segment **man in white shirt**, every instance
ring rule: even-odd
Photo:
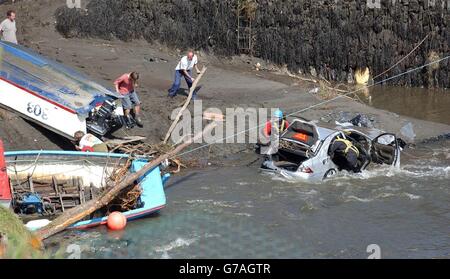
[[[198,59],[196,55],[195,55],[193,51],[189,51],[186,56],[182,57],[182,58],[178,64],[175,69],[175,78],[174,82],[172,86],[168,91],[170,97],[175,97],[180,87],[181,81],[181,77],[184,77],[189,89],[191,88],[193,83],[196,80],[192,76],[192,70],[194,66],[197,70],[197,74],[201,72],[198,68]],[[195,96],[194,97],[195,100]]]
[[[16,36],[16,30],[17,32],[16,24],[15,20],[16,16],[15,12],[11,10],[10,9],[7,13],[7,18],[0,23],[1,40],[9,42],[16,44],[18,44]]]

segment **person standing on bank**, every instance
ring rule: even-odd
[[[4,41],[10,42],[11,43],[18,44],[16,34],[17,29],[16,26],[16,20],[15,22],[16,15],[15,11],[11,10],[7,11],[7,18],[0,23],[0,27],[1,39]]]
[[[191,88],[193,83],[196,80],[192,76],[192,71],[193,67],[195,67],[198,75],[200,72],[198,65],[198,60],[197,55],[195,55],[193,51],[189,51],[186,56],[182,57],[182,58],[177,65],[175,69],[175,78],[174,82],[172,86],[168,91],[169,93],[169,97],[175,97],[180,87],[181,81],[181,77],[184,77],[189,89]],[[196,99],[196,94],[194,92],[193,99]]]
[[[140,117],[141,107],[141,103],[135,89],[138,85],[139,73],[134,72],[124,74],[117,79],[114,83],[116,91],[123,96],[122,102],[124,110],[125,118],[127,122],[127,126],[131,127],[132,120],[131,119],[130,112],[133,108],[134,112],[134,118],[138,126],[142,128],[143,127],[143,123]]]

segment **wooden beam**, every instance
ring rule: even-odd
[[[52,180],[56,195],[59,197],[60,205],[61,203],[62,212],[66,211],[65,210],[64,203],[63,204],[63,199],[59,191],[58,186],[57,180],[55,176],[52,176]]]

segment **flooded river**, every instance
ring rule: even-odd
[[[394,112],[398,114],[439,123],[450,124],[450,91],[447,89],[406,88],[402,87],[376,86],[359,94],[361,100],[374,107]]]
[[[408,149],[402,154],[402,165],[399,170],[386,167],[368,170],[358,175],[343,174],[338,177],[320,184],[287,181],[271,175],[260,173],[258,162],[248,167],[211,169],[192,171],[172,178],[167,188],[168,206],[155,216],[129,223],[125,231],[111,233],[104,227],[81,232],[65,232],[51,239],[65,252],[68,246],[72,253],[64,253],[64,257],[73,256],[73,251],[79,251],[80,258],[361,258],[368,258],[367,246],[374,244],[379,246],[382,258],[450,258],[450,140],[446,139]],[[418,118],[450,124],[450,97],[449,92],[417,89],[406,89],[374,88],[370,93],[373,106]]]
[[[129,223],[124,232],[112,233],[103,228],[80,232],[65,233],[56,237],[54,241],[61,241],[63,249],[71,244],[81,247],[81,258],[366,258],[370,255],[366,251],[368,245],[377,244],[381,250],[381,258],[450,258],[450,141],[446,140],[417,147],[403,154],[403,166],[399,169],[382,168],[366,171],[356,177],[344,174],[323,184],[311,184],[287,181],[259,172],[257,164],[244,168],[231,168],[194,171],[172,179],[167,188],[168,206],[157,216]]]

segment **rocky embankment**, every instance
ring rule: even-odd
[[[191,47],[205,50],[220,55],[232,55],[240,53],[237,41],[238,13],[241,17],[241,35],[251,34],[251,54],[281,65],[286,64],[291,71],[321,76],[329,80],[346,81],[353,77],[353,72],[359,68],[369,67],[376,82],[446,56],[450,53],[450,33],[449,29],[450,5],[447,0],[396,0],[349,0],[345,1],[323,0],[288,0],[284,1],[268,0],[194,0],[190,1],[136,0],[92,0],[82,9],[60,8],[56,13],[58,31],[68,37],[75,36],[84,37],[89,36],[107,39],[118,38],[126,41],[137,38],[144,38],[148,41],[158,41],[169,46],[182,49]],[[388,82],[397,85],[450,87],[449,60],[422,70],[420,74],[408,75]],[[406,56],[404,60],[386,74],[379,75]],[[419,43],[420,45],[411,55],[407,56]],[[251,21],[251,30],[243,28],[249,26]],[[248,44],[244,38],[242,44]]]

